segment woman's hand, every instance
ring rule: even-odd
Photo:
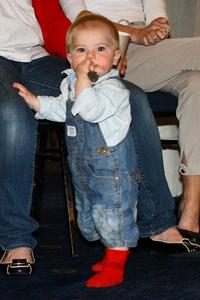
[[[132,41],[136,43],[145,45],[146,46],[154,45],[165,39],[169,37],[170,33],[170,26],[167,19],[163,18],[158,18],[154,20],[153,20],[149,25],[144,28],[134,28],[134,27],[130,29],[130,36]]]

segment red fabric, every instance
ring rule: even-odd
[[[124,269],[128,258],[129,252],[128,250],[118,250],[108,249],[107,247],[106,251],[105,258],[104,256],[102,268],[97,274],[93,276],[87,281],[86,286],[90,288],[100,288],[113,286],[121,284],[123,281]]]
[[[44,42],[44,47],[47,51],[49,53],[53,55],[57,55],[66,58],[66,48],[65,41],[66,33],[71,23],[67,18],[64,13],[59,3],[59,0],[32,0],[32,5],[35,11],[35,14],[40,25],[43,34]]]
[[[91,268],[93,272],[97,273],[102,271],[104,265],[106,261],[106,253],[102,260],[98,262],[91,266],[93,267]],[[128,254],[130,254],[130,250],[128,250]]]
[[[92,268],[91,268],[93,272],[97,273],[102,271],[105,261],[105,256],[102,260],[102,261],[95,263],[97,264],[92,265]]]

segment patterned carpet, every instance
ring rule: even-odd
[[[200,255],[187,257],[166,255],[142,249],[137,249],[133,251],[126,269],[124,285],[105,289],[89,289],[85,287],[85,282],[92,274],[90,268],[91,264],[100,259],[102,254],[102,247],[98,244],[87,243],[79,236],[79,256],[72,258],[70,253],[68,227],[66,216],[66,210],[63,195],[62,179],[60,173],[59,162],[49,162],[48,165],[43,197],[41,201],[41,227],[37,233],[38,245],[35,254],[37,262],[35,271],[33,275],[29,277],[7,277],[0,273],[0,300],[7,300],[79,300],[167,300],[196,300],[200,299]]]

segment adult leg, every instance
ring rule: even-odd
[[[12,88],[13,81],[21,81],[21,75],[20,64],[11,62],[2,58],[0,60],[0,103],[1,107],[0,112],[1,131],[0,148],[0,168],[1,172],[0,185],[0,245],[4,250],[8,250],[22,247],[35,248],[36,242],[31,234],[38,226],[36,222],[29,216],[31,202],[32,182],[32,178],[34,162],[36,124],[33,113],[30,110],[23,102],[18,95],[16,90]]]
[[[124,82],[131,92],[132,97],[130,98],[132,110],[133,125],[132,130],[134,137],[139,171],[141,176],[142,184],[139,192],[138,211],[138,224],[141,237],[152,237],[164,234],[164,239],[162,235],[159,239],[163,239],[171,241],[176,241],[182,239],[176,229],[172,228],[175,226],[175,221],[173,213],[174,209],[174,201],[168,187],[164,172],[162,157],[162,152],[158,130],[147,98],[144,92],[139,88],[129,82],[125,81]]]
[[[200,37],[196,37],[194,38],[185,38],[167,39],[155,45],[147,47],[142,45],[130,44],[127,55],[128,59],[128,66],[126,75],[126,79],[141,87],[145,92],[153,91],[165,88],[172,80],[185,71],[193,70],[200,71]]]
[[[196,232],[199,232],[200,197],[200,165],[199,160],[200,150],[199,139],[197,138],[200,134],[199,123],[200,125],[200,101],[199,103],[200,95],[200,71],[186,71],[175,78],[167,85],[166,89],[171,92],[177,92],[179,95],[179,104],[177,110],[177,116],[179,120],[179,130],[180,158],[181,163],[180,166],[180,171],[183,176],[183,184],[184,188],[183,195],[180,207],[180,214],[181,216],[179,226],[181,229],[185,229]]]
[[[183,194],[179,208],[180,218],[178,226],[181,229],[188,230],[192,232],[199,232],[199,225],[200,203],[200,177],[199,175],[197,176],[183,176],[183,188],[184,186]]]
[[[148,47],[134,45],[130,48],[128,57],[129,59],[127,78],[141,86],[144,90],[149,91],[160,89],[170,92],[179,97],[179,103],[177,111],[177,116],[179,120],[180,127],[179,129],[180,135],[179,139],[181,151],[181,172],[184,176],[183,180],[184,190],[183,200],[180,207],[181,215],[179,226],[181,228],[196,232],[199,231],[200,197],[200,164],[198,163],[199,157],[199,148],[197,136],[199,136],[198,127],[199,129],[199,102],[200,90],[199,86],[200,56],[200,37],[191,38],[168,39],[154,46]]]
[[[45,57],[35,60],[28,64],[29,65],[24,64],[22,71],[22,83],[34,93],[38,95],[47,95],[58,96],[60,93],[60,84],[63,78],[62,70],[69,68],[69,63],[65,60],[59,57],[55,56],[45,56]]]
[[[62,79],[61,71],[67,67],[67,62],[57,57],[47,57],[34,60],[33,62],[23,64],[10,62],[2,58],[0,70],[2,95],[1,100],[1,114],[2,130],[1,147],[0,160],[0,168],[5,175],[1,177],[0,192],[0,202],[1,207],[0,216],[0,227],[2,226],[0,237],[1,247],[5,250],[15,249],[8,252],[8,257],[12,258],[26,258],[30,257],[30,253],[24,252],[24,248],[29,249],[33,249],[36,244],[36,240],[32,237],[32,233],[38,226],[36,222],[29,216],[31,201],[34,166],[37,124],[31,111],[23,102],[16,92],[12,87],[13,81],[19,81],[23,83],[35,93],[57,95],[60,93],[59,86]],[[13,65],[17,65],[17,68],[13,69]],[[23,165],[21,159],[23,156]]]

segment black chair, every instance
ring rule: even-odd
[[[45,173],[45,164],[47,160],[59,160],[61,164],[64,187],[64,190],[66,202],[69,230],[71,249],[72,256],[78,256],[78,233],[76,221],[76,215],[74,199],[74,194],[70,171],[69,170],[67,160],[67,152],[65,144],[65,124],[63,123],[53,122],[45,120],[39,120],[38,123],[37,151],[36,155],[34,189],[33,209],[36,219],[39,219],[40,208],[42,197],[43,184]],[[56,147],[51,145],[56,142]]]
[[[178,100],[176,96],[173,95],[166,92],[158,91],[154,91],[156,92],[151,92],[147,93],[148,98],[149,102],[157,123],[157,125],[177,125],[178,127],[178,121],[176,117],[176,109],[178,104]],[[164,149],[179,149],[178,143],[178,139],[162,139],[161,137],[161,142],[163,150]]]

